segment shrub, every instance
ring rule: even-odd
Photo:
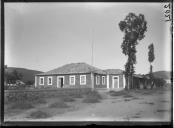
[[[83,98],[83,95],[79,93],[72,95],[73,98]]]
[[[161,87],[165,85],[166,83],[166,81],[164,79],[160,78],[154,78],[154,82],[156,86],[157,87]]]
[[[40,98],[36,99],[30,102],[34,103],[43,104],[47,103],[47,101],[43,98]]]
[[[76,100],[68,96],[66,96],[61,99],[66,102],[72,102]]]
[[[69,107],[66,103],[61,100],[56,102],[55,102],[49,105],[50,108],[68,108]]]
[[[109,91],[109,94],[112,96],[123,96],[129,92],[121,91],[117,91],[119,92],[113,91]]]
[[[102,98],[100,94],[96,91],[93,91],[88,93],[83,101],[85,103],[95,103],[100,102],[100,101]]]
[[[46,118],[51,117],[51,114],[48,113],[44,111],[38,110],[33,112],[27,117],[36,119],[41,118]]]

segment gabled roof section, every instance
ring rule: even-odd
[[[71,64],[67,64],[55,69],[49,71],[44,73],[38,74],[36,75],[49,75],[64,74],[70,74],[85,73],[92,73],[90,72],[101,74],[107,74],[102,70],[100,69],[90,65],[86,63],[69,63]]]
[[[108,69],[104,70],[107,74],[123,74],[123,70],[119,69]]]

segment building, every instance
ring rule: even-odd
[[[52,70],[44,73],[38,74],[35,77],[35,87],[39,87],[38,88],[42,87],[61,88],[104,88],[111,89],[124,88],[125,86],[125,79],[122,70],[114,69],[102,70],[100,69],[85,63],[70,63],[72,64],[67,64],[58,68]]]
[[[125,76],[123,74],[123,70],[117,69],[106,69],[108,70],[103,70],[106,72],[107,76],[107,83],[108,87],[106,87],[111,89],[114,88],[125,88]]]

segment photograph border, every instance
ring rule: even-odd
[[[137,121],[139,122],[129,121],[131,122],[123,121],[125,122],[115,121],[109,121],[111,122],[105,121],[76,121],[62,121],[64,122],[58,121],[54,122],[50,121],[35,122],[29,121],[30,122],[20,121],[14,121],[4,122],[4,59],[5,59],[4,55],[5,47],[4,49],[5,43],[5,38],[4,33],[5,29],[4,22],[5,24],[4,17],[4,3],[9,2],[7,3],[16,2],[24,2],[28,3],[33,2],[107,2],[131,2],[171,2],[172,4],[172,11],[173,9],[173,2],[170,0],[140,0],[142,1],[136,0],[130,0],[132,1],[126,0],[108,0],[110,1],[102,0],[79,0],[75,1],[63,0],[2,0],[1,3],[1,80],[1,87],[0,85],[1,93],[1,125],[4,126],[42,126],[44,123],[44,126],[90,126],[101,125],[120,126],[135,126],[133,125],[140,126],[152,126],[150,125],[157,126],[172,126],[173,116],[173,25],[171,25],[171,33],[172,37],[171,42],[171,49],[172,55],[171,62],[171,66],[172,72],[171,70],[172,93],[171,97],[172,101],[171,105],[172,111],[171,118],[171,122],[149,122],[147,121],[143,122]],[[172,20],[173,18],[173,10],[172,12]],[[173,19],[172,22],[171,24],[173,24]]]

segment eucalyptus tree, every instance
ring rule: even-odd
[[[144,35],[147,30],[147,22],[143,14],[139,14],[138,16],[133,13],[129,13],[125,18],[124,20],[119,22],[119,26],[121,31],[124,32],[123,42],[122,42],[121,46],[123,54],[124,54],[129,57],[128,58],[127,61],[125,65],[125,70],[126,84],[126,89],[130,89],[130,86],[132,89],[133,83],[133,75],[135,71],[134,63],[135,65],[136,63],[136,51],[137,53],[136,46],[138,45],[138,41],[142,40],[145,36],[146,35]]]

